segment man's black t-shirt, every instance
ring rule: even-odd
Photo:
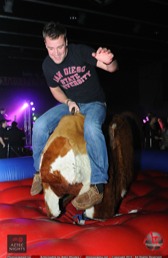
[[[69,44],[68,48],[68,52],[66,57],[61,64],[56,64],[48,55],[45,59],[42,66],[45,78],[49,87],[60,87],[65,93],[67,97],[78,103],[87,103],[96,101],[105,102],[105,96],[102,88],[100,84],[98,76],[96,70],[96,64],[97,60],[91,55],[95,50],[87,46],[83,45]]]

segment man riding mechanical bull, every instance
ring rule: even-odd
[[[96,67],[111,73],[115,72],[118,68],[117,62],[114,58],[114,54],[109,49],[100,47],[96,51],[91,47],[80,44],[68,44],[67,33],[66,29],[61,23],[49,22],[44,26],[43,33],[43,38],[48,54],[44,60],[42,66],[46,81],[52,94],[59,104],[49,110],[37,119],[33,127],[32,143],[34,163],[34,167],[37,172],[34,177],[31,190],[31,195],[37,195],[42,189],[40,170],[41,163],[40,162],[42,153],[45,147],[47,141],[54,130],[58,125],[62,117],[70,113],[74,107],[76,113],[81,113],[85,118],[83,122],[84,139],[86,143],[86,150],[89,158],[90,174],[90,181],[86,191],[75,197],[72,202],[73,206],[77,209],[84,210],[102,202],[103,196],[104,186],[108,181],[108,170],[109,166],[107,150],[105,138],[101,129],[106,117],[106,99],[97,74]],[[65,126],[67,130],[70,130],[68,123]]]

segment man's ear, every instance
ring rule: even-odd
[[[68,46],[68,40],[66,38],[66,46]]]

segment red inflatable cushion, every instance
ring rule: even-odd
[[[50,256],[79,256],[83,255],[94,256],[139,256],[158,257],[156,256],[168,257],[168,173],[162,173],[159,171],[147,171],[143,172],[139,172],[137,178],[124,198],[121,203],[118,214],[112,218],[105,221],[82,220],[81,214],[73,208],[71,204],[68,205],[64,214],[58,220],[51,220],[47,218],[42,194],[32,197],[30,194],[30,187],[33,179],[27,179],[19,181],[0,182],[0,218],[1,222],[0,229],[0,237],[1,241],[0,250],[0,257],[14,256],[18,255],[23,256],[27,255],[36,257],[45,255]],[[22,236],[26,237],[25,245],[27,249],[23,252],[16,252],[21,249],[15,250],[10,245],[10,239],[15,236],[17,237]]]

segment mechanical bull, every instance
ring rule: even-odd
[[[76,196],[81,194],[88,190],[90,186],[90,180],[91,170],[90,163],[86,148],[83,131],[84,125],[84,116],[78,112],[77,114],[64,116],[48,140],[42,154],[41,161],[40,172],[42,181],[47,214],[51,218],[57,218],[61,213],[61,201],[68,196],[70,201]],[[85,211],[85,216],[92,219],[106,219],[111,217],[116,213],[120,203],[134,178],[133,160],[134,154],[132,130],[127,118],[121,114],[113,117],[112,121],[108,127],[108,131],[107,144],[109,152],[109,181],[105,186],[103,199],[101,203],[90,208]]]

